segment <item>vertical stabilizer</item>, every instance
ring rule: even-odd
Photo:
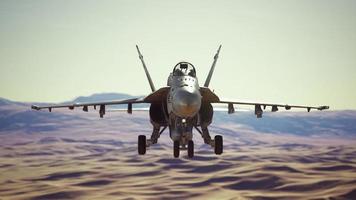
[[[143,58],[143,57],[137,45],[136,44],[136,48],[138,52],[140,60],[141,60],[143,67],[145,71],[146,76],[149,82],[152,92],[156,91],[155,90],[155,88],[149,73],[146,66],[144,61]]]
[[[219,55],[220,50],[222,45],[220,45],[218,49],[216,54],[215,54],[213,63],[211,67],[208,75],[205,82],[204,87],[208,87],[213,73],[214,71],[215,66]]]

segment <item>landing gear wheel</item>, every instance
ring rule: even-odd
[[[144,155],[146,152],[146,136],[144,135],[139,135],[138,138],[138,154],[140,155]]]
[[[179,157],[180,149],[180,142],[178,141],[174,141],[173,150],[174,157],[177,158]]]
[[[191,139],[189,142],[188,140],[188,150],[187,148],[188,152],[188,157],[191,158],[194,156],[194,143]]]
[[[214,147],[215,154],[219,155],[223,153],[223,137],[220,135],[216,135],[214,139],[215,143],[215,149]]]

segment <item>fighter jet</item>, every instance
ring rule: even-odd
[[[216,53],[208,75],[203,86],[200,87],[194,65],[188,62],[180,62],[176,64],[168,77],[167,86],[156,89],[147,68],[142,55],[137,45],[136,46],[137,52],[141,61],[152,92],[148,95],[142,98],[85,103],[58,104],[56,105],[40,106],[32,105],[31,107],[36,110],[47,109],[51,112],[55,108],[68,108],[72,110],[77,107],[81,107],[84,112],[88,112],[88,107],[99,108],[99,115],[102,119],[106,112],[106,107],[110,105],[127,104],[127,113],[131,114],[133,110],[132,105],[135,104],[147,103],[150,105],[149,110],[150,121],[153,127],[152,135],[147,140],[145,135],[138,135],[138,154],[145,155],[147,147],[157,143],[160,136],[168,126],[170,137],[173,142],[173,156],[178,158],[181,150],[187,150],[188,157],[194,157],[193,128],[199,132],[203,139],[205,144],[210,145],[214,150],[215,154],[219,155],[223,153],[223,137],[217,134],[213,139],[210,135],[208,128],[212,122],[214,113],[213,104],[226,104],[229,115],[235,112],[234,104],[254,106],[255,114],[258,118],[262,118],[263,110],[270,106],[272,112],[276,112],[281,108],[288,110],[292,108],[304,108],[309,112],[313,109],[320,110],[329,109],[329,106],[310,106],[290,105],[255,102],[226,101],[219,98],[209,87],[209,86],[219,55],[221,44]]]

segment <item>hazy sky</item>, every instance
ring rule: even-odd
[[[132,0],[122,1],[92,1],[40,0],[32,1],[0,0],[0,96],[11,100],[58,102],[71,99],[77,96],[101,92],[119,92],[141,95],[149,94],[150,89],[136,51],[135,44],[139,45],[154,82],[157,88],[166,85],[167,78],[173,67],[179,61],[189,61],[196,66],[200,85],[204,83],[218,45],[223,45],[217,65],[210,85],[220,97],[239,100],[255,100],[278,103],[318,105],[325,104],[335,109],[356,108],[356,1],[297,0],[233,1],[170,1],[164,0],[136,1]]]

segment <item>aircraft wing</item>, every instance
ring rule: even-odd
[[[263,117],[262,116],[263,111],[262,108],[265,109],[266,109],[267,106],[270,107],[272,112],[275,112],[279,110],[278,108],[283,108],[287,110],[289,110],[292,108],[306,108],[309,113],[311,109],[320,110],[330,109],[329,108],[329,106],[310,106],[298,105],[278,104],[267,103],[255,102],[250,102],[230,101],[225,101],[221,100],[223,101],[218,101],[213,103],[217,103],[228,104],[228,113],[230,114],[235,112],[234,105],[233,107],[234,104],[243,105],[248,105],[255,106],[255,115],[259,118]]]
[[[132,108],[133,113],[134,111],[137,112],[147,112],[151,109],[148,107],[144,107],[140,108]],[[127,112],[127,109],[122,109],[118,108],[120,109],[108,109],[107,112]]]
[[[130,99],[120,100],[104,101],[100,102],[80,103],[58,104],[45,106],[41,106],[33,105],[30,107],[35,110],[48,109],[50,113],[54,108],[68,108],[72,110],[77,107],[82,107],[83,111],[87,112],[89,106],[93,106],[95,110],[98,106],[99,108],[99,114],[101,118],[105,115],[105,106],[110,105],[114,105],[127,104],[128,106],[127,112],[131,114],[132,112],[132,104],[141,103],[147,103],[141,98],[134,98]]]

